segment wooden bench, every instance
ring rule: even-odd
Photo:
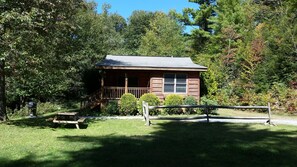
[[[84,122],[86,118],[81,118],[77,119],[76,115],[78,114],[76,113],[58,113],[53,120],[53,123],[56,124],[75,124],[76,128],[79,129],[79,124],[85,123]]]

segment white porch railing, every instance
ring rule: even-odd
[[[108,99],[120,99],[123,94],[125,94],[125,87],[104,87],[103,96],[103,98]],[[143,94],[148,93],[149,93],[149,88],[145,87],[128,87],[128,93],[134,94],[136,98],[140,98]]]

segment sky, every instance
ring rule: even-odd
[[[111,5],[110,13],[116,13],[122,16],[127,19],[132,13],[135,10],[156,11],[162,11],[166,13],[168,13],[171,9],[175,9],[177,12],[181,13],[183,8],[189,7],[194,8],[198,8],[197,4],[188,2],[188,0],[93,0],[97,3],[98,7],[98,13],[102,12],[101,8],[102,4],[106,3]]]

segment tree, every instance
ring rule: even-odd
[[[236,96],[242,101],[250,102],[251,95],[254,91],[255,84],[252,79],[256,70],[256,69],[263,59],[263,55],[265,48],[265,42],[263,36],[263,24],[257,22],[256,14],[257,14],[259,8],[251,3],[238,0],[226,0],[224,1],[218,0],[215,10],[218,15],[212,18],[215,38],[219,41],[217,44],[212,43],[212,45],[219,45],[220,51],[219,50],[220,60],[224,65],[222,69],[225,75],[220,87],[224,88],[229,87],[227,88],[233,91],[224,91],[227,92],[233,92],[228,96]]]
[[[127,54],[132,55],[138,55],[139,53],[137,52],[141,43],[141,40],[144,35],[149,28],[150,20],[153,18],[154,14],[155,13],[139,10],[141,11],[134,11],[128,20],[128,24],[126,30],[124,34],[125,43],[125,47]]]
[[[82,0],[60,1],[56,1],[46,0],[42,1],[34,0],[30,1],[16,0],[7,0],[5,1],[0,1],[1,5],[0,20],[0,48],[1,46],[0,56],[1,60],[5,60],[6,64],[6,81],[8,100],[10,101],[19,99],[21,97],[35,96],[39,97],[53,95],[64,90],[66,80],[63,71],[65,68],[63,53],[67,50],[67,41],[75,28],[72,21],[73,16],[82,5]]]
[[[189,2],[196,3],[198,8],[199,9],[187,8],[183,9],[183,10],[182,14],[179,14],[174,11],[171,11],[170,14],[187,26],[193,26],[197,28],[193,29],[190,35],[192,43],[192,48],[197,52],[201,54],[206,47],[206,46],[213,32],[212,25],[212,21],[211,23],[210,18],[216,15],[214,9],[216,0],[189,0]]]
[[[5,75],[4,71],[5,61],[0,59],[0,121],[6,121],[7,117],[6,110],[6,104],[5,87]]]
[[[297,1],[277,1],[273,3],[265,3],[265,1],[259,4],[261,13],[268,13],[265,15],[259,15],[259,19],[265,24],[264,31],[264,36],[267,47],[263,58],[264,60],[258,68],[253,79],[257,86],[257,91],[266,91],[273,86],[273,83],[283,83],[289,86],[290,82],[297,81],[297,75],[296,73],[297,69],[297,28],[296,26],[297,22],[296,15],[296,11]]]
[[[165,14],[160,12],[156,12],[153,18],[150,22],[149,27],[146,32],[146,34],[142,37],[140,46],[138,52],[142,55],[155,56],[159,55],[166,56],[183,56],[185,55],[185,51],[184,38],[182,34],[182,29],[183,27],[176,22],[176,21]]]
[[[98,89],[98,84],[94,80],[94,76],[98,76],[98,71],[94,70],[94,65],[101,60],[108,54],[116,53],[120,52],[124,44],[123,34],[126,26],[126,22],[124,18],[117,14],[109,13],[110,5],[106,4],[102,5],[102,13],[98,14],[96,11],[96,4],[92,3],[86,4],[86,8],[80,10],[75,17],[74,20],[75,24],[80,27],[73,32],[73,37],[69,43],[73,47],[69,55],[69,65],[71,69],[68,76],[71,80],[71,85],[73,89],[81,89],[75,91],[87,91],[83,93],[90,93],[96,89]],[[93,85],[92,88],[87,88],[87,85]],[[82,87],[86,88],[86,90],[81,90]],[[88,81],[90,81],[94,83],[92,84]]]

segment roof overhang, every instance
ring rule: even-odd
[[[128,66],[96,66],[97,69],[115,70],[148,70],[165,71],[200,71],[202,72],[207,71],[207,68],[173,68],[175,67],[168,68],[152,67],[139,67],[133,66],[135,67],[131,66],[127,67]]]
[[[203,71],[207,71],[207,67],[203,66],[193,63],[193,62],[190,57],[166,57],[144,56],[123,56],[107,55],[104,60],[96,64],[96,68],[98,69],[113,70],[145,70],[166,71],[198,71],[196,72]]]

